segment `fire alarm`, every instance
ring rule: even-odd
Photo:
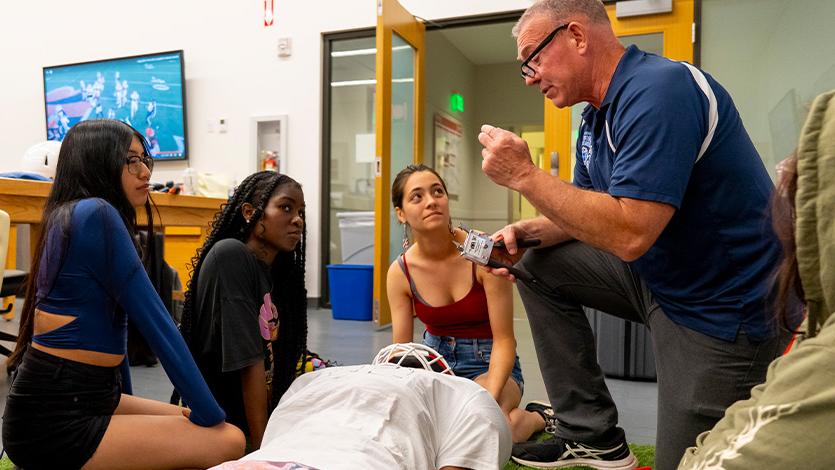
[[[291,56],[291,38],[287,37],[279,38],[277,48],[279,57],[287,57]]]

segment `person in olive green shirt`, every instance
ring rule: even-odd
[[[784,193],[777,192],[775,209],[779,208],[780,197],[788,207],[787,217],[775,217],[775,228],[779,229],[780,219],[794,221],[794,231],[789,230],[785,250],[787,260],[778,274],[778,308],[786,317],[789,292],[794,291],[804,300],[807,317],[790,353],[773,361],[768,370],[766,382],[753,388],[751,398],[732,405],[713,429],[700,435],[695,446],[686,450],[678,469],[742,469],[775,468],[835,469],[835,332],[835,246],[835,90],[816,98],[802,133],[795,164],[790,159],[785,167]]]

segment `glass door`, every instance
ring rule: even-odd
[[[321,306],[329,306],[330,292],[326,267],[329,264],[373,264],[374,171],[375,143],[374,115],[375,75],[375,40],[372,31],[333,34],[325,38],[324,78],[323,101],[325,118],[323,122],[323,166],[324,178],[322,231],[327,234],[322,240],[321,291]]]
[[[390,324],[391,318],[386,295],[386,277],[388,267],[399,253],[402,235],[399,231],[390,198],[390,189],[395,175],[406,165],[419,162],[422,154],[421,83],[423,63],[424,26],[394,0],[377,0],[377,8],[375,108],[376,112],[375,199],[373,320],[378,327]]]

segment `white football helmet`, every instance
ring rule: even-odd
[[[61,141],[49,140],[34,145],[26,150],[22,159],[21,166],[21,171],[36,173],[49,178],[54,178],[61,145]]]
[[[417,343],[396,343],[385,347],[379,351],[372,362],[373,365],[377,365],[390,363],[402,366],[414,367],[416,361],[424,369],[428,371],[451,375],[455,375],[447,362],[442,355],[430,347]],[[413,360],[406,359],[413,358]]]

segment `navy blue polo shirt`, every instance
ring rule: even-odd
[[[660,202],[676,207],[675,214],[649,251],[631,265],[645,282],[666,314],[678,324],[717,338],[733,341],[740,330],[756,340],[773,336],[774,331],[767,299],[770,288],[770,278],[781,256],[781,249],[770,224],[769,205],[773,184],[742,123],[735,105],[726,90],[707,74],[700,75],[715,97],[715,129],[704,153],[700,151],[710,128],[711,116],[709,99],[685,64],[644,52],[631,45],[620,60],[600,108],[585,107],[578,140],[574,184],[579,187],[608,193],[613,196]]]

